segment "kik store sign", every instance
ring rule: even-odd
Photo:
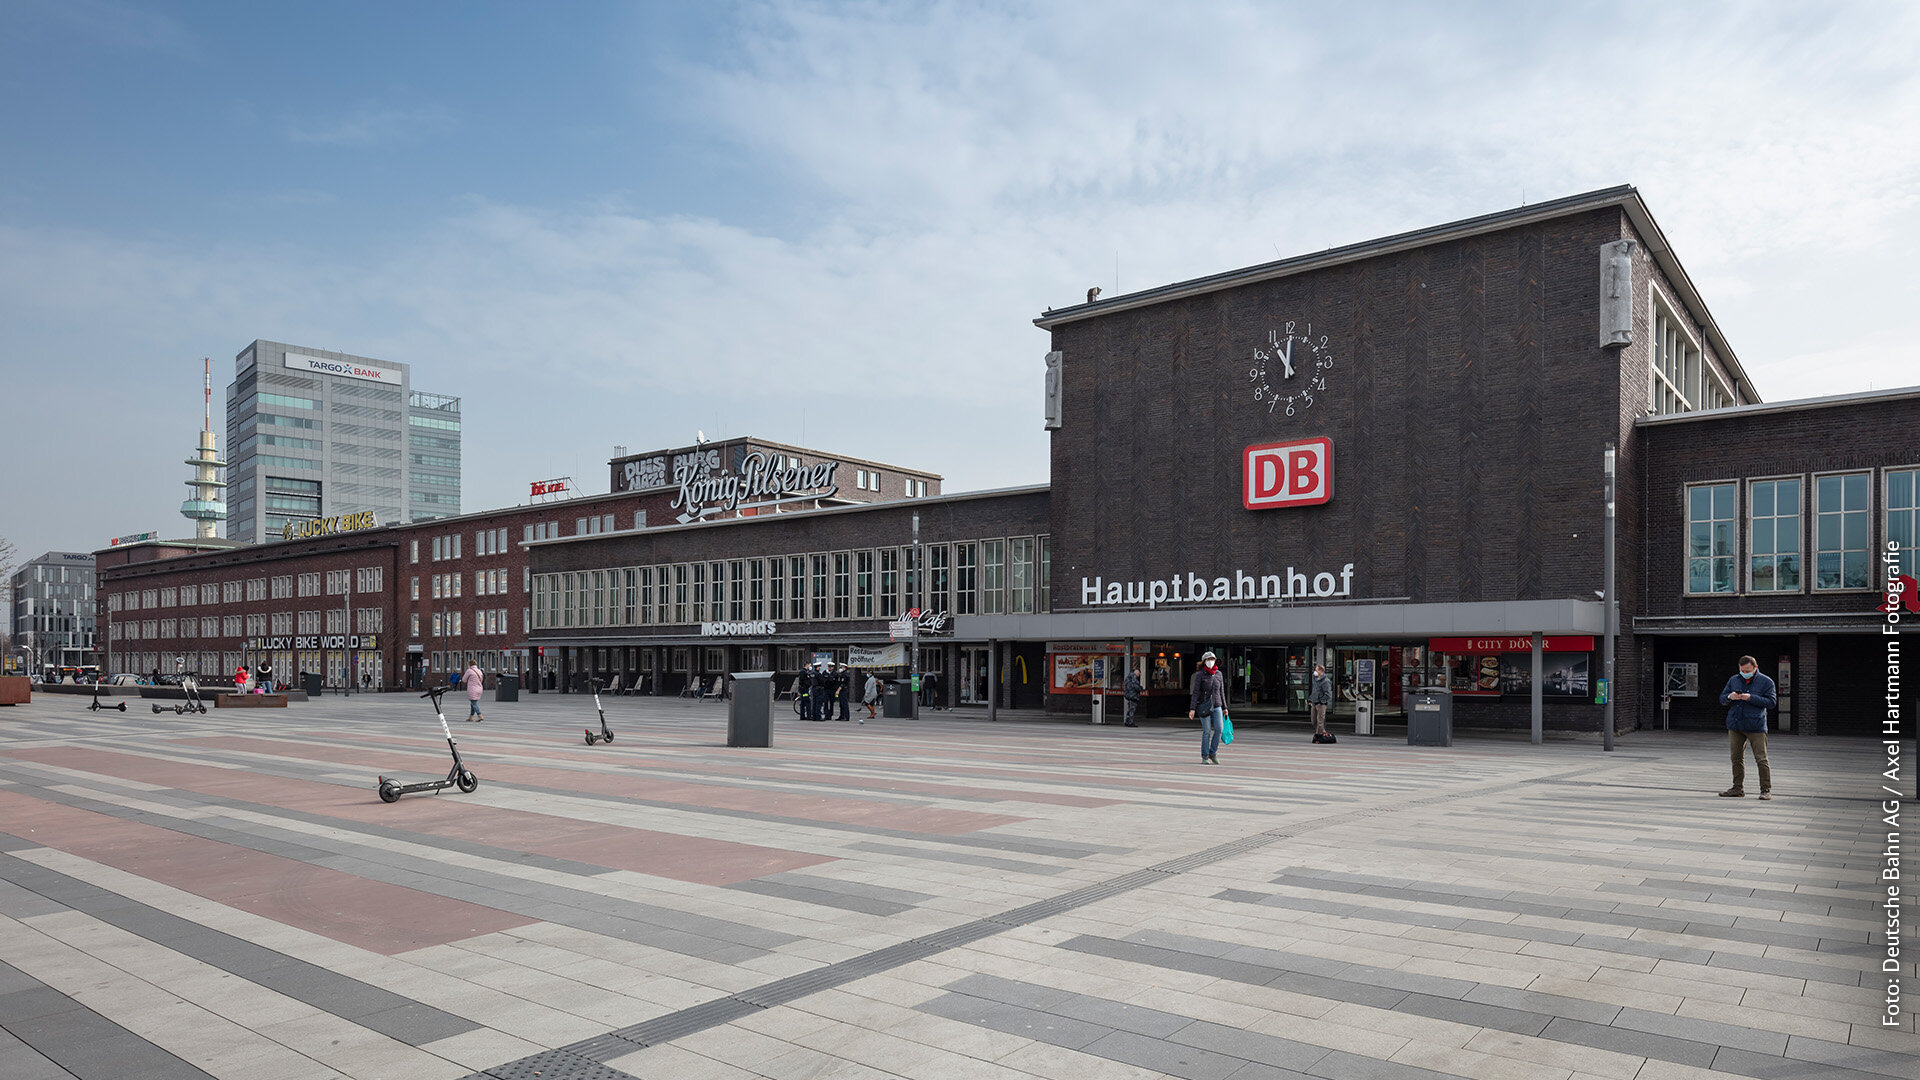
[[[763,508],[833,496],[838,490],[834,477],[838,461],[788,466],[784,455],[770,455],[757,451],[742,459],[738,473],[729,472],[723,463],[721,451],[717,448],[672,455],[662,455],[626,462],[616,479],[620,490],[634,491],[673,485],[679,489],[669,507],[680,511],[677,521],[685,523],[740,509]]]

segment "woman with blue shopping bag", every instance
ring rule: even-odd
[[[1191,686],[1189,719],[1198,719],[1201,727],[1201,758],[1203,764],[1218,764],[1217,751],[1227,724],[1224,676],[1218,667],[1215,653],[1208,651],[1201,656],[1201,665],[1194,675]]]

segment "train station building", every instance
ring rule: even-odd
[[[1618,728],[1719,726],[1718,691],[1740,655],[1752,654],[1781,687],[1781,731],[1878,735],[1884,689],[1887,581],[1916,575],[1916,487],[1920,485],[1920,388],[1764,403],[1636,190],[1618,187],[1042,313],[1035,418],[1052,432],[1048,485],[950,494],[933,474],[745,440],[613,459],[607,496],[210,553],[99,554],[106,647],[154,655],[147,610],[192,579],[204,643],[213,583],[221,652],[337,634],[367,625],[378,643],[357,669],[378,685],[401,686],[476,657],[564,690],[591,675],[665,694],[733,670],[795,671],[816,657],[928,673],[937,704],[1083,715],[1133,667],[1145,677],[1148,715],[1185,715],[1186,684],[1200,651],[1216,651],[1231,676],[1236,719],[1303,717],[1312,663],[1325,661],[1336,683],[1336,717],[1368,706],[1390,723],[1414,687],[1450,688],[1458,725],[1594,731],[1602,724],[1610,455],[1617,638],[1610,693]]]

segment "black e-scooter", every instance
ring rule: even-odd
[[[452,765],[445,779],[408,784],[380,775],[377,784],[378,793],[383,802],[393,803],[403,794],[440,790],[452,785],[465,794],[474,791],[479,783],[478,777],[464,766],[440,704],[442,695],[450,688],[443,686],[431,688],[421,696],[432,699],[433,706],[440,721],[452,755]]]
[[[614,735],[608,726],[605,718],[604,709],[599,696],[599,691],[602,684],[599,679],[591,679],[590,683],[600,720],[601,732],[597,733],[589,728],[585,730],[585,740],[586,745],[592,746],[599,742],[611,743],[614,739]]]
[[[126,703],[123,701],[116,704],[105,704],[100,701],[101,684],[95,683],[93,687],[93,695],[91,703],[88,707],[89,711],[111,710],[116,708],[122,712],[126,712]]]
[[[197,675],[183,675],[180,681],[187,698],[181,703],[169,707],[178,715],[189,713],[205,714],[208,710],[204,702],[197,693]],[[162,705],[155,703],[151,709],[156,715],[167,710]]]

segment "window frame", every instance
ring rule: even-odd
[[[1806,503],[1807,528],[1808,584],[1810,593],[1824,594],[1877,592],[1874,569],[1880,561],[1876,558],[1874,500],[1875,478],[1874,469],[1833,470],[1811,474],[1807,485],[1808,495]],[[1849,477],[1865,477],[1866,506],[1858,512],[1864,517],[1866,533],[1864,555],[1867,562],[1866,585],[1854,587],[1845,586],[1845,555],[1854,549],[1846,548],[1845,480]],[[1821,550],[1819,546],[1820,520],[1819,495],[1820,481],[1830,478],[1841,480],[1841,509],[1830,512],[1839,517],[1840,547],[1833,552],[1840,557],[1840,586],[1824,587],[1819,584]]]
[[[1745,478],[1744,485],[1745,510],[1740,519],[1745,527],[1744,545],[1747,553],[1740,563],[1745,569],[1745,592],[1752,595],[1781,596],[1801,595],[1806,592],[1807,575],[1806,548],[1806,479],[1804,473]],[[1775,548],[1778,540],[1777,521],[1784,516],[1778,512],[1779,486],[1782,482],[1797,484],[1794,512],[1791,516],[1795,519],[1795,550],[1790,553],[1775,551],[1764,555],[1757,553],[1753,533],[1755,522],[1753,511],[1756,504],[1754,493],[1756,487],[1765,484],[1774,485],[1775,513],[1766,519],[1775,523]],[[1790,554],[1798,561],[1798,584],[1791,588],[1772,588],[1762,589],[1757,586],[1755,560],[1759,558],[1773,558],[1776,580],[1779,573],[1779,557]]]
[[[1738,595],[1743,576],[1741,572],[1743,553],[1741,546],[1743,511],[1741,500],[1745,487],[1741,477],[1690,482],[1683,485],[1682,500],[1683,541],[1681,545],[1681,578],[1683,595],[1705,597]],[[1731,518],[1723,519],[1712,516],[1711,496],[1707,522],[1709,530],[1708,555],[1696,556],[1691,553],[1691,532],[1695,521],[1692,516],[1692,494],[1695,489],[1729,487],[1733,490],[1734,505]],[[1712,553],[1712,525],[1724,520],[1732,527],[1733,549],[1727,557]],[[1711,564],[1716,558],[1730,557],[1734,566],[1726,590],[1713,590],[1714,573]],[[1692,560],[1702,557],[1709,562],[1708,591],[1694,591],[1691,572]]]
[[[1883,590],[1891,573],[1902,573],[1920,578],[1920,463],[1881,468],[1881,481],[1879,486],[1881,538],[1880,546],[1873,549],[1875,570],[1871,576],[1877,590]],[[1898,564],[1889,567],[1884,558],[1894,535],[1892,515],[1895,511],[1891,504],[1891,485],[1894,474],[1913,473],[1913,505],[1899,509],[1912,517],[1908,536],[1914,543],[1910,546],[1902,545]]]

